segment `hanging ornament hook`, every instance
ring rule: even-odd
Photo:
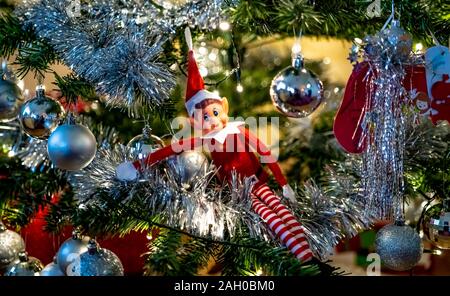
[[[395,2],[396,1],[392,0],[391,5],[391,13],[389,17],[385,23],[382,28],[382,30],[386,29],[386,28],[389,24],[391,21],[395,20]]]
[[[294,44],[292,48],[292,66],[296,69],[302,69],[304,66],[304,59],[302,53],[301,40],[303,32],[303,20],[301,25],[299,33],[295,38]],[[295,32],[295,27],[294,30],[294,35],[296,35]]]

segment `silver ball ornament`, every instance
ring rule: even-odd
[[[127,145],[127,147],[134,159],[140,159],[140,160],[144,159],[151,153],[163,147],[164,145],[163,141],[157,136],[151,134],[151,128],[145,127],[142,134],[135,137],[131,139]]]
[[[77,235],[74,235],[73,237],[65,241],[60,247],[57,253],[56,258],[60,270],[67,274],[71,266],[75,264],[81,254],[85,253],[88,249],[89,237],[85,237],[81,238]]]
[[[26,252],[19,253],[19,260],[11,264],[6,270],[4,274],[6,276],[40,276],[40,272],[44,267],[40,260],[34,257],[28,256]]]
[[[11,121],[15,119],[19,113],[20,107],[23,102],[23,98],[21,90],[16,83],[12,81],[1,79],[0,82],[0,122],[7,122]]]
[[[380,256],[382,263],[389,269],[397,271],[404,271],[413,268],[419,261],[423,252],[423,247],[421,239],[417,232],[409,226],[403,225],[390,224],[385,226],[380,230],[378,232],[376,236],[376,251]]]
[[[170,157],[167,161],[168,166],[170,171],[177,181],[183,188],[188,189],[192,188],[195,184],[197,179],[204,176],[207,172],[209,162],[205,155],[198,151],[193,150],[191,151],[185,151],[180,154]]]
[[[6,268],[10,264],[14,262],[18,257],[19,253],[25,251],[25,245],[24,241],[21,236],[17,233],[13,231],[9,230],[0,222],[0,271]]]
[[[84,126],[76,124],[65,124],[58,127],[50,136],[48,140],[47,150],[50,159],[57,168],[70,171],[74,171],[82,169],[90,164],[94,158],[97,150],[96,138],[88,128]]]
[[[450,249],[450,210],[446,201],[445,204],[439,203],[429,208],[425,211],[422,223],[422,228],[424,233],[430,242],[435,246],[442,249]]]
[[[316,110],[323,100],[323,83],[317,78],[315,74],[308,70],[304,67],[303,58],[301,55],[297,55],[293,60],[292,65],[284,69],[276,75],[272,81],[270,89],[270,94],[273,104],[280,112],[289,117],[299,118],[308,116],[315,110]]]
[[[19,114],[19,120],[23,130],[26,134],[34,138],[41,139],[47,139],[50,135],[59,125],[65,113],[61,104],[57,101],[49,97],[45,96],[43,89],[38,89],[36,97],[24,103],[21,108]]]
[[[74,264],[68,275],[75,276],[124,276],[124,270],[121,262],[119,258],[112,251],[99,247],[95,241],[91,241],[88,248],[88,252],[83,253],[79,258],[77,264]]]
[[[385,29],[382,33],[382,37],[386,40],[389,45],[391,45],[394,50],[395,57],[402,61],[406,59],[410,54],[412,50],[412,38],[404,29],[400,27],[400,22],[397,20],[393,20],[390,28]]]
[[[40,272],[40,276],[65,276],[65,273],[62,271],[57,263],[56,256],[53,261],[44,267],[42,271]]]

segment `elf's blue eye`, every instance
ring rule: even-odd
[[[216,108],[215,110],[214,108],[213,113],[215,117],[216,115],[216,118],[219,114],[219,113]]]
[[[209,120],[209,117],[206,113],[204,116],[204,120],[207,121]]]

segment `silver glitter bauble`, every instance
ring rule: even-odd
[[[48,140],[47,150],[50,159],[57,168],[70,171],[74,171],[82,169],[91,163],[95,156],[97,148],[96,138],[88,128],[84,126],[76,124],[65,124],[58,127],[51,135]]]
[[[448,204],[448,200],[443,203],[439,203],[427,209],[424,215],[422,223],[422,228],[424,233],[431,243],[435,246],[442,249],[450,249],[450,210]]]
[[[81,254],[77,263],[73,265],[71,270],[66,274],[72,276],[124,276],[124,270],[121,262],[119,258],[112,251],[105,249],[99,247],[95,241],[91,241],[88,248],[88,252]]]
[[[163,147],[164,145],[163,141],[157,136],[151,134],[151,128],[145,127],[142,134],[135,137],[131,139],[127,145],[127,147],[134,159],[144,159],[151,153]]]
[[[19,118],[23,131],[29,136],[40,139],[47,139],[50,135],[59,125],[65,113],[61,104],[57,101],[44,95],[44,89],[38,89],[36,97],[24,103],[20,109]]]
[[[44,269],[40,272],[40,276],[65,276],[65,273],[62,271],[57,263],[56,256],[53,261],[44,267]]]
[[[381,34],[382,38],[386,39],[387,43],[391,45],[395,49],[395,53],[399,60],[403,60],[407,58],[410,54],[412,50],[412,38],[404,29],[400,27],[400,22],[397,20],[393,20],[390,28],[385,29]]]
[[[403,271],[413,268],[419,261],[423,252],[423,247],[421,239],[417,232],[408,225],[399,225],[392,224],[384,226],[381,230],[379,230],[376,236],[376,251],[379,255],[384,266],[392,270]]]
[[[26,252],[19,253],[19,260],[11,264],[6,270],[4,274],[6,276],[39,276],[41,271],[44,267],[40,260],[34,257],[28,256]]]
[[[202,177],[206,174],[208,167],[209,162],[205,155],[201,152],[192,150],[193,151],[186,151],[174,156],[170,157],[167,161],[170,171],[180,185],[187,189],[192,188],[195,184],[197,179]]]
[[[78,235],[74,234],[74,236],[63,243],[59,249],[56,256],[57,258],[57,262],[60,268],[63,272],[67,274],[69,268],[76,263],[80,256],[88,250],[89,237],[84,237],[80,239]]]
[[[317,78],[315,74],[308,70],[304,67],[303,58],[301,55],[297,55],[293,60],[292,65],[284,69],[275,76],[270,87],[270,94],[273,104],[280,112],[289,117],[294,117],[296,118],[305,117],[309,115],[318,108],[323,99],[323,83]]]
[[[7,267],[7,266],[15,261],[18,257],[19,253],[25,251],[25,245],[24,241],[21,236],[17,233],[13,231],[9,230],[3,225],[0,220],[0,271]]]
[[[23,98],[22,93],[20,89],[17,84],[12,81],[0,79],[0,122],[7,122],[11,121],[15,119],[19,113],[20,107],[23,102]]]

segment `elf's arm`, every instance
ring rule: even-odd
[[[281,170],[280,166],[279,166],[277,161],[267,146],[261,141],[252,133],[247,129],[245,129],[245,135],[246,139],[251,147],[255,149],[257,153],[265,158],[265,162],[269,168],[272,172],[274,177],[279,185],[282,187],[286,185],[287,181]]]
[[[246,139],[251,147],[255,149],[259,155],[265,157],[267,166],[268,166],[277,182],[283,189],[283,196],[289,199],[291,202],[295,203],[296,201],[295,193],[288,183],[277,161],[273,156],[270,151],[268,147],[253,134],[247,129],[243,129],[245,130],[245,135]]]
[[[116,169],[116,175],[118,179],[126,181],[130,181],[136,179],[139,171],[142,169],[142,164],[146,165],[151,166],[156,163],[169,157],[180,153],[184,151],[192,150],[202,145],[202,140],[199,138],[190,138],[176,142],[175,142],[170,145],[157,150],[148,155],[144,161],[138,160],[131,162],[125,162],[120,164]]]

